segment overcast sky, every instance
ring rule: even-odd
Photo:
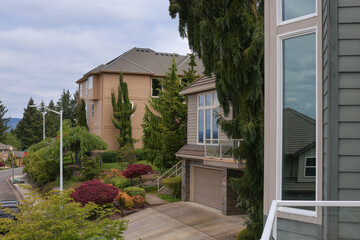
[[[109,61],[133,47],[143,47],[150,48],[156,51],[185,54],[190,52],[187,41],[180,38],[177,30],[178,26],[178,19],[172,20],[168,12],[169,0],[63,0],[59,1],[51,0],[1,0],[0,17],[0,99],[8,110],[6,117],[21,117],[30,97],[34,99],[36,104],[44,100],[47,105],[51,98],[56,102],[64,88],[74,92],[77,88],[75,81],[85,73],[98,65]]]

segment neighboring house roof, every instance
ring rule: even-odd
[[[22,158],[24,155],[24,151],[14,151],[15,157],[18,158]]]
[[[200,159],[204,158],[205,154],[205,149],[204,145],[200,145],[186,144],[176,153],[176,156],[180,157],[185,155]]]
[[[200,78],[189,85],[181,91],[180,90],[180,95],[187,95],[200,92],[212,90],[216,89],[215,83],[216,79],[215,75],[213,73],[211,77],[209,77],[205,76]]]
[[[2,143],[0,143],[0,150],[9,150],[10,149],[11,145],[7,145]]]
[[[133,48],[118,57],[105,64],[100,65],[96,67],[87,73],[80,79],[76,82],[81,82],[86,80],[88,76],[94,74],[98,74],[102,72],[120,72],[133,73],[154,75],[163,76],[168,70],[171,65],[173,58],[175,58],[175,62],[177,65],[179,74],[183,74],[183,71],[187,69],[190,61],[190,57],[173,53],[165,53],[157,52],[151,49],[147,48]],[[201,61],[198,59],[196,59],[197,65],[195,68],[198,74],[203,74],[204,68]]]
[[[286,155],[298,155],[305,150],[307,150],[315,146],[316,134],[316,121],[313,119],[291,108],[286,108],[284,111],[284,124],[283,122],[284,130],[284,138],[283,140],[285,144],[283,150]]]

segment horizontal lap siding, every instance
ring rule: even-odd
[[[191,94],[193,95],[188,95],[188,114],[187,133],[187,140],[188,144],[197,144],[197,94]]]
[[[360,0],[338,0],[338,74],[339,86],[338,121],[339,143],[338,162],[338,200],[360,200]],[[338,209],[338,239],[357,239],[360,234],[360,209]]]

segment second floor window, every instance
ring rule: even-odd
[[[88,79],[88,89],[92,89],[93,87],[93,78],[91,75]]]
[[[157,78],[152,78],[151,83],[151,96],[154,97],[158,97],[160,93],[161,89],[162,91],[161,79]]]
[[[219,109],[219,104],[216,91],[212,92],[208,92],[203,94],[198,94],[197,114],[198,114],[198,144],[204,144],[207,139],[212,143],[216,144],[219,137],[219,132],[217,124]]]
[[[92,104],[92,118],[94,118],[94,104]]]

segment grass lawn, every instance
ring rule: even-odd
[[[158,191],[157,190],[157,186],[149,186],[145,187],[141,187],[147,192],[145,193],[157,193]]]
[[[125,171],[126,167],[127,166],[122,167],[122,165],[117,163],[102,163],[101,168],[103,170],[116,169],[120,169],[120,170],[124,169]],[[135,164],[139,164],[150,165],[153,169],[154,170],[159,170],[158,168],[153,165],[149,162],[147,164],[147,160],[142,160],[140,161],[136,161]]]
[[[172,195],[168,195],[158,194],[157,196],[162,199],[170,203],[175,202],[181,201],[181,198],[173,198]]]

